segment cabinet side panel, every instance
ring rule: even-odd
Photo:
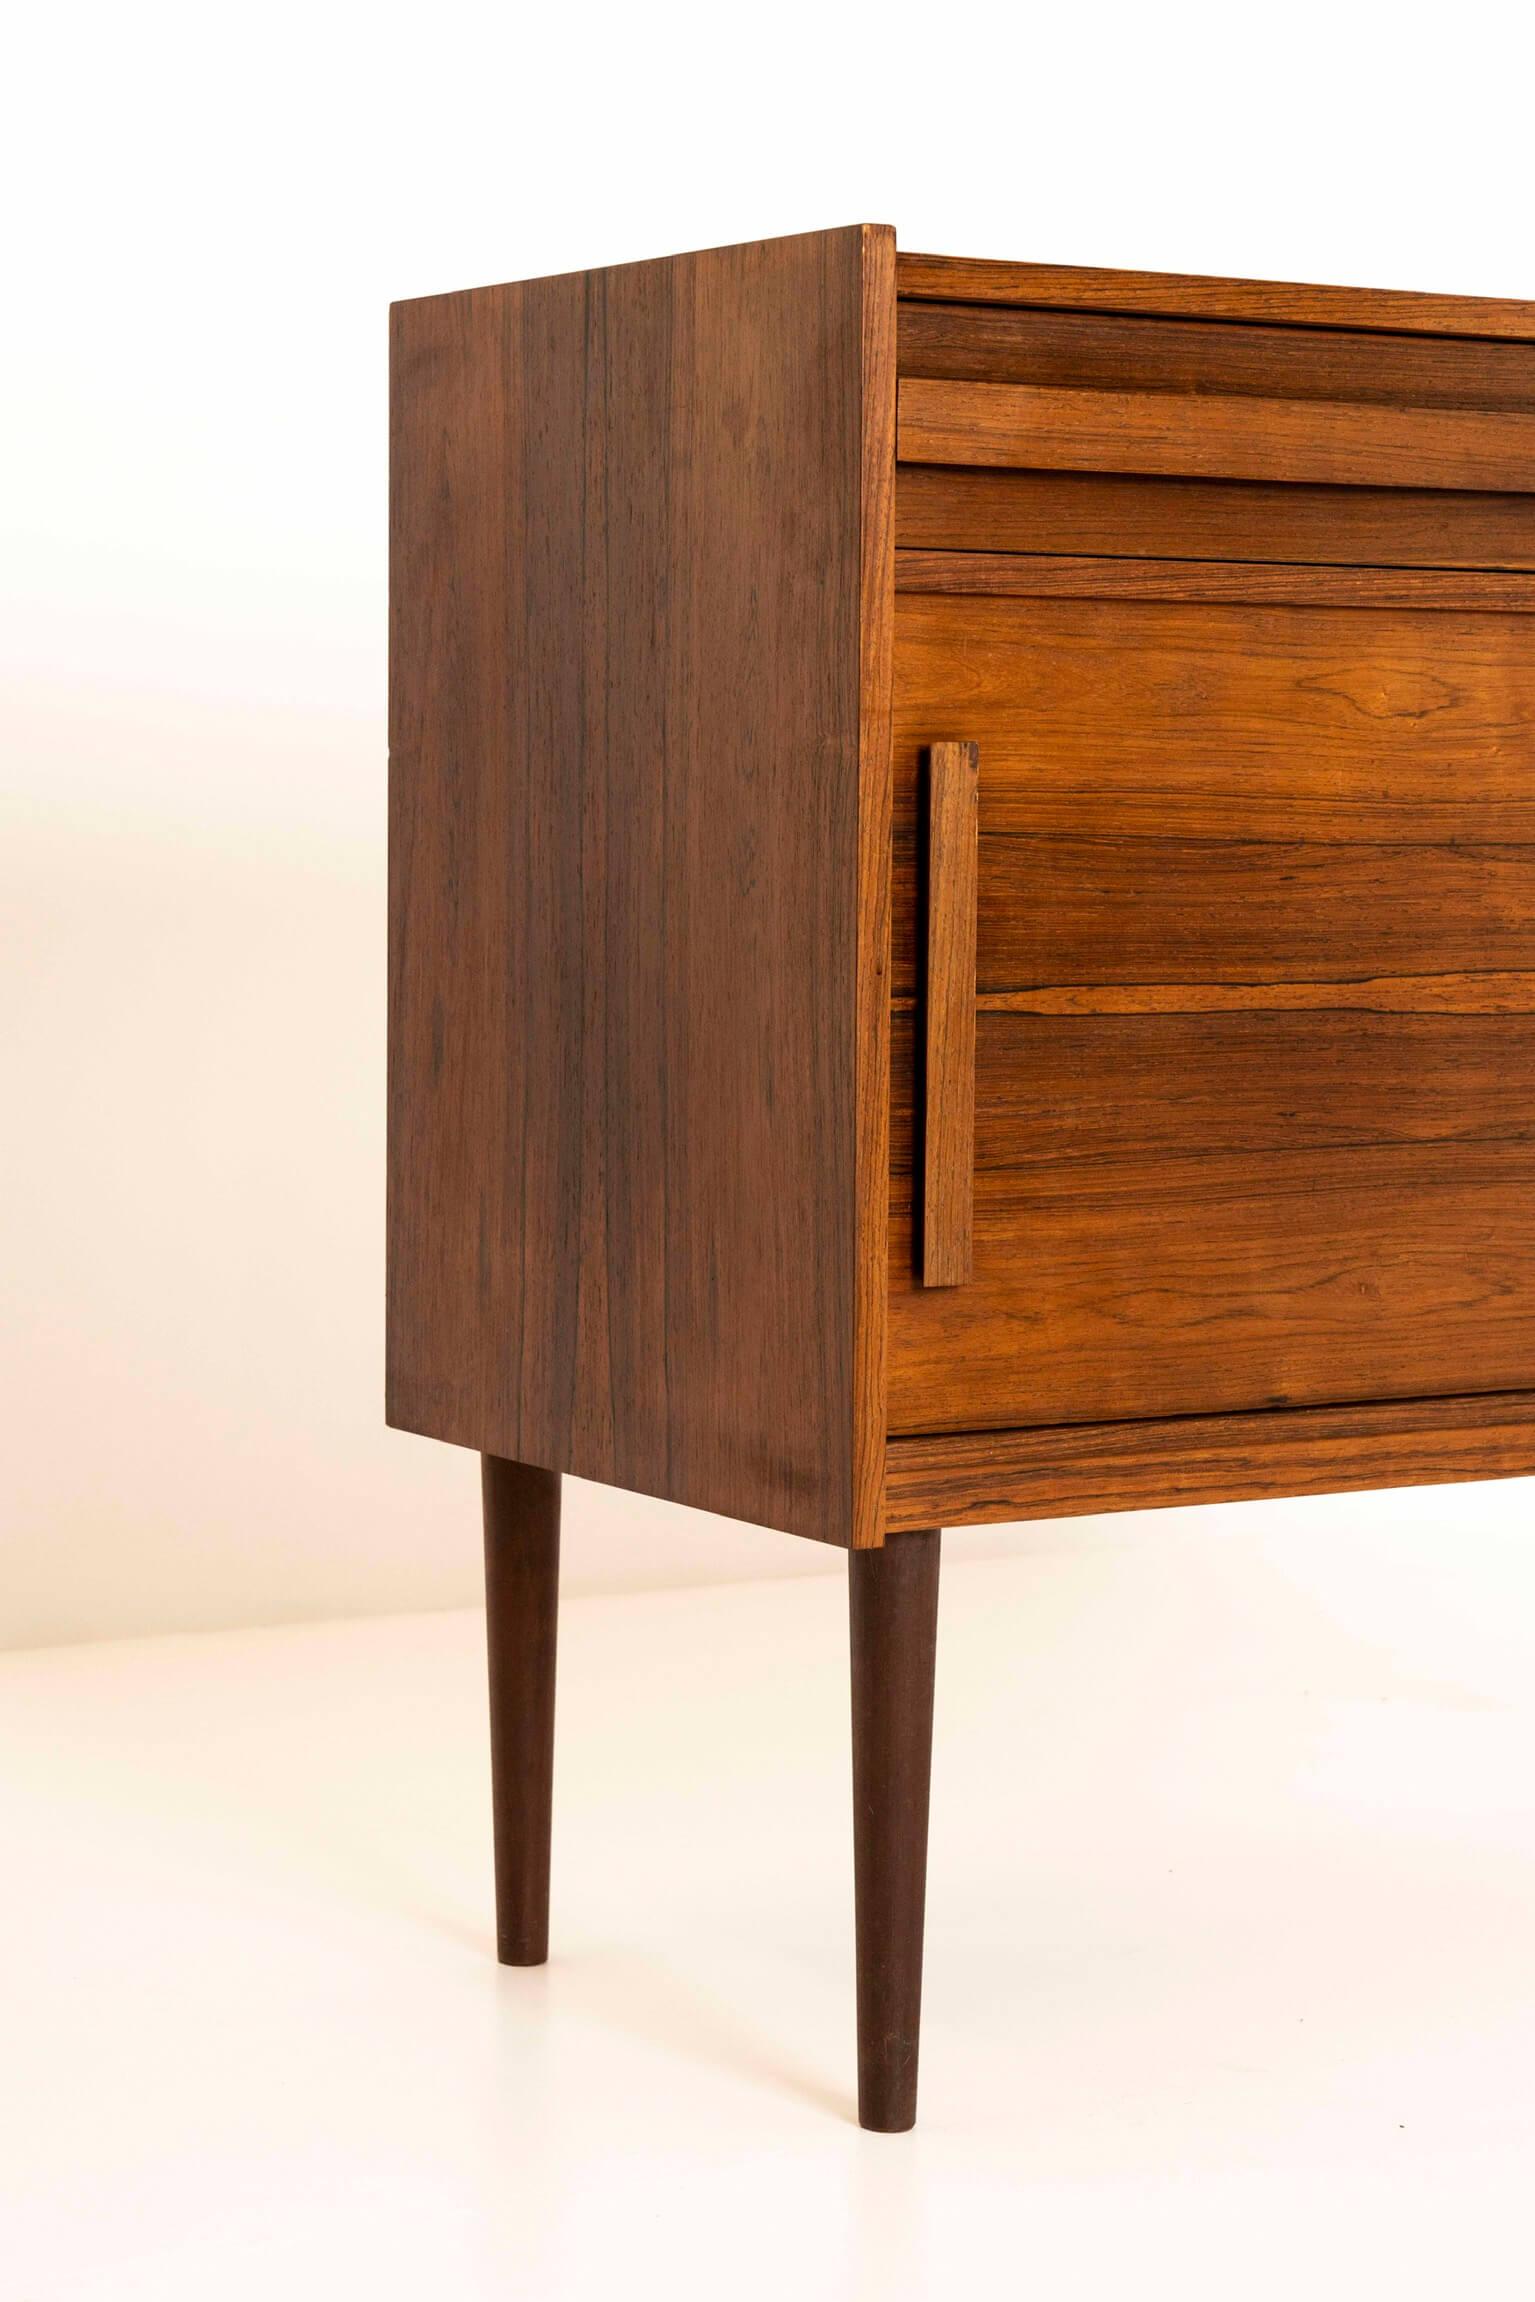
[[[403,304],[394,311],[392,461],[391,956],[388,1416],[396,1426],[839,1543],[852,1539],[858,1231],[856,1161],[863,240],[855,229]]]

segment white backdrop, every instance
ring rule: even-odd
[[[0,1644],[468,1601],[478,1582],[474,1460],[382,1429],[381,1415],[385,310],[390,298],[866,218],[893,222],[908,248],[1535,296],[1528,153],[1529,19],[1505,7],[1065,8],[771,9],[270,6],[256,13],[150,3],[33,10],[11,39],[1,164],[7,230],[3,591],[3,1333],[0,1337]],[[811,1546],[581,1489],[568,1509],[572,1586],[833,1567]],[[1263,1528],[1502,1530],[1527,1513],[1527,1488],[1260,1508]],[[1505,1546],[1514,1604],[1533,1597],[1518,1545]]]

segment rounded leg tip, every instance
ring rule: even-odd
[[[529,1968],[543,1965],[548,1962],[548,1943],[533,1945],[514,1943],[498,1942],[497,1949],[498,1962],[512,1967]]]

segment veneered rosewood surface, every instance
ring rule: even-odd
[[[1535,568],[1535,496],[1396,488],[1351,488],[1110,474],[901,465],[896,476],[897,543],[928,550],[1076,554],[1354,565],[1495,568]]]
[[[916,990],[916,812],[922,744],[960,726],[980,745],[982,771],[978,981],[983,994],[1045,985],[1310,981],[1409,974],[1521,973],[1535,967],[1535,618],[1516,614],[1228,602],[904,594],[897,600],[894,989]]]
[[[910,378],[899,386],[897,444],[902,462],[1113,471],[1263,481],[1526,492],[1535,490],[1535,415],[1503,409],[1407,408],[1340,401],[1268,399],[1245,395],[1083,390]]]
[[[1091,389],[1220,393],[1423,406],[1535,409],[1535,345],[1394,334],[1368,337],[1326,329],[1141,318],[1070,311],[905,301],[898,312],[898,363],[900,375]]]
[[[1214,1012],[1192,1005],[1124,1012],[1052,1012],[1046,994],[1018,994],[1017,1012],[981,1011],[976,1020],[976,1171],[1067,1167],[1084,1174],[1120,1157],[1148,1160],[1383,1145],[1535,1142],[1535,974],[1495,988],[1496,1010],[1476,978],[1371,985],[1372,1006],[1349,1002],[1350,986],[1306,985],[1306,1002],[1285,1008],[1294,986],[1245,986],[1248,1008]],[[892,1169],[898,1176],[914,1173],[914,1017],[896,1014],[892,1058]],[[1434,1010],[1430,1001],[1452,986],[1464,1007]]]
[[[1526,732],[1532,721],[1523,566],[1535,566],[1534,499],[1485,482],[1526,480],[1535,334],[1509,305],[896,258],[890,233],[868,229],[410,304],[397,312],[391,1412],[416,1428],[847,1541],[877,1542],[882,1483],[889,1009],[916,995],[915,751],[939,735],[979,741],[987,765],[979,903],[978,1164],[988,1192],[1013,1169],[1228,1142],[1234,1113],[1269,1151],[1294,1112],[1293,1153],[1496,1141],[1523,1080],[1520,1017],[1534,973]],[[909,408],[1025,410],[1031,456],[1050,419],[1115,460],[1240,458],[1283,479],[894,466],[896,285]],[[894,970],[887,751],[895,526],[904,549],[895,725]]]
[[[1389,840],[1252,836],[1247,843],[1217,834],[1087,831],[1080,835],[987,830],[983,818],[978,928],[978,979],[986,995],[1023,987],[1079,984],[1097,974],[1111,984],[1213,980],[1246,983],[1428,973],[1527,972],[1535,968],[1535,844],[1427,837],[1415,852]],[[913,981],[914,860],[904,840],[896,850],[896,983],[903,992]]]
[[[919,749],[938,725],[966,725],[982,756],[981,830],[1081,833],[1097,828],[1129,837],[1183,831],[1202,838],[1375,838],[1416,845],[1440,836],[1511,841],[1535,837],[1535,618],[1514,614],[1103,598],[981,598],[908,593],[897,600],[895,827],[903,837],[916,820]]]
[[[975,1066],[978,753],[974,744],[939,742],[929,748],[927,764],[927,863],[924,1001],[926,1014],[921,1255],[923,1283],[928,1286],[963,1285],[972,1275]]]
[[[975,1276],[966,1289],[926,1290],[914,1281],[909,1193],[892,1191],[890,1422],[892,1431],[918,1433],[1535,1387],[1535,1144],[1522,1138],[1140,1155],[978,1173],[975,1190]]]
[[[1511,572],[1375,568],[1269,563],[1250,564],[1166,558],[1122,561],[1086,556],[899,550],[895,562],[896,590],[982,597],[1124,599],[1232,605],[1392,608],[1431,612],[1530,614],[1535,611],[1535,576]]]
[[[976,739],[981,755],[974,1278],[949,1295],[916,1284],[910,1198],[912,1068],[904,1007],[896,1041],[890,1424],[896,1434],[1194,1415],[1535,1386],[1535,1037],[1526,1027],[1535,975],[1535,630],[1522,577],[1173,564],[1159,568],[933,555],[899,576],[938,584],[897,599],[895,987],[899,1004],[915,993],[920,748],[939,728]]]
[[[405,303],[393,311],[389,1420],[429,1435],[838,1542],[878,1540],[884,1279],[889,487],[893,463],[893,240],[868,227]]]
[[[1060,1015],[1126,1015],[1231,1012],[1264,1009],[1291,1011],[1337,1008],[1384,1013],[1525,1014],[1535,1011],[1535,974],[1481,970],[1466,974],[1353,975],[1317,980],[1086,985],[1036,985],[1025,989],[977,993],[977,1013]],[[895,1000],[896,1014],[909,1010],[910,1000]]]
[[[1535,341],[1535,302],[1382,290],[949,257],[902,251],[897,256],[897,289],[901,298],[1055,308],[1319,328],[1511,340]]]
[[[893,701],[896,375],[895,234],[889,227],[860,227],[860,428],[858,833],[855,930],[854,1321],[852,1348],[852,1490],[846,1537],[854,1547],[877,1547],[883,1535],[888,1313],[886,1280],[892,858],[891,710]]]
[[[1535,1474],[1535,1393],[1520,1392],[1232,1415],[899,1439],[889,1445],[887,1514],[890,1528],[1048,1517]]]

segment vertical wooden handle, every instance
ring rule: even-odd
[[[926,1286],[954,1286],[972,1276],[976,996],[978,745],[952,740],[931,745],[928,757],[928,839],[924,1172],[921,1279]]]

